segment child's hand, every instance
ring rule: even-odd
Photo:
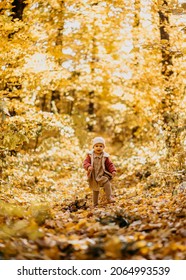
[[[116,174],[116,172],[112,172],[112,178],[114,178]]]
[[[93,170],[93,166],[89,166],[88,169],[87,176],[90,177],[91,175],[91,171]]]
[[[92,171],[93,170],[93,166],[89,166],[88,169],[88,171]]]

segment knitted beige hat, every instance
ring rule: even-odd
[[[98,144],[103,144],[105,147],[105,142],[104,138],[100,137],[95,137],[93,140],[93,148],[94,146],[94,145],[100,143]]]

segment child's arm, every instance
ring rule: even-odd
[[[88,167],[92,167],[91,164],[91,159],[89,155],[88,154],[85,160],[84,159],[83,166],[85,170],[91,169]]]
[[[106,158],[105,164],[106,170],[108,170],[111,174],[112,172],[113,177],[114,175],[115,177],[116,169],[112,161],[108,158]]]

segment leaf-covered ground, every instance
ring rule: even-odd
[[[118,157],[113,158],[119,170],[117,176],[113,181],[113,190],[116,200],[116,204],[106,204],[103,190],[100,195],[100,206],[92,209],[91,194],[87,184],[85,173],[81,166],[82,158],[77,149],[73,150],[74,158],[70,151],[58,153],[58,160],[48,149],[48,155],[42,156],[42,148],[37,154],[30,156],[32,164],[28,165],[29,159],[28,153],[22,153],[16,157],[11,157],[10,162],[14,163],[14,172],[11,176],[17,177],[12,186],[10,179],[1,185],[0,194],[0,249],[1,259],[123,259],[186,259],[186,227],[185,188],[174,188],[167,184],[157,185],[149,180],[151,173],[145,170],[128,172],[124,172],[124,169],[120,168],[122,159]],[[59,157],[61,163],[59,167]],[[15,165],[18,169],[16,173]],[[41,164],[40,159],[43,159]]]

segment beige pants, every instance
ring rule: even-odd
[[[111,185],[110,181],[107,181],[103,186],[106,196],[106,197],[108,201],[111,197],[112,193]],[[93,191],[93,204],[94,206],[98,205],[99,191]]]

